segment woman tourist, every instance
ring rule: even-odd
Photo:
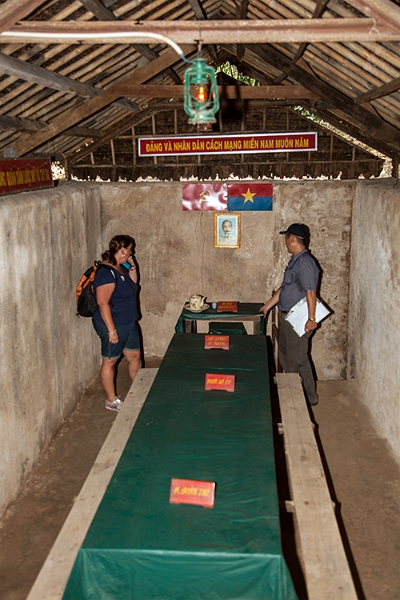
[[[100,373],[100,379],[107,396],[105,408],[109,410],[120,411],[122,400],[116,395],[115,380],[115,367],[122,354],[127,359],[130,377],[133,382],[141,365],[140,343],[139,332],[137,323],[138,317],[137,301],[138,287],[137,283],[138,277],[137,269],[132,257],[134,241],[130,235],[116,235],[110,241],[108,250],[103,253],[102,257],[103,261],[97,270],[93,284],[94,292],[98,307],[92,318],[93,325],[101,340],[102,363]]]

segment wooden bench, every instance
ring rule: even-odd
[[[140,369],[126,397],[122,408],[114,422],[111,429],[82,488],[46,560],[26,600],[57,600],[61,599],[78,552],[83,542],[87,532],[108,485],[147,396],[149,390],[159,369]]]
[[[282,423],[281,433],[283,433],[285,450],[296,530],[299,556],[303,569],[309,600],[357,600],[357,595],[344,549],[314,433],[313,426],[310,420],[299,375],[291,373],[277,373],[276,377],[277,381]]]

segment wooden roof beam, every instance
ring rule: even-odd
[[[392,94],[400,89],[400,77],[399,77],[375,89],[357,96],[354,100],[355,104],[360,104],[364,103]]]
[[[202,6],[198,0],[188,0],[188,2],[193,11],[194,14],[197,20],[206,20],[207,16]]]
[[[33,64],[25,62],[10,56],[0,53],[0,72],[17,78],[60,91],[68,93],[73,93],[79,96],[88,97],[93,97],[101,94],[103,90],[64,76]],[[125,99],[115,101],[117,107],[133,112],[138,112],[139,108],[137,104]]]
[[[110,21],[106,22],[94,21],[25,21],[14,26],[8,31],[0,34],[0,43],[28,44],[37,42],[38,37],[42,42],[59,43],[63,34],[72,35],[68,43],[113,44],[126,44],[141,43],[143,38],[135,37],[135,32],[162,34],[177,43],[196,43],[200,38],[204,44],[237,43],[241,44],[290,43],[345,42],[356,41],[361,42],[400,41],[400,23],[390,29],[377,23],[373,18],[335,18],[328,19],[213,20],[167,21],[145,21],[138,23],[130,21]],[[89,40],[84,39],[85,32],[95,36]],[[118,37],[125,32],[126,36]]]
[[[4,116],[0,116],[0,131],[15,130],[13,131],[33,132],[38,131],[45,126],[49,123],[42,121],[35,121],[27,119],[21,119],[14,117]],[[102,136],[102,132],[94,129],[81,127],[75,127],[65,131],[64,134],[67,136],[85,138],[98,138]]]
[[[218,85],[218,91],[220,99],[234,100],[241,99],[291,99],[318,98],[315,94],[302,85],[288,86],[266,86],[230,85]],[[143,98],[171,98],[180,99],[184,98],[184,86],[160,85],[139,85],[135,83],[128,82],[119,84],[119,90],[121,95],[132,96]]]
[[[81,4],[88,10],[97,18],[102,21],[119,20],[110,9],[105,6],[101,0],[80,0]]]
[[[47,126],[36,133],[19,139],[15,145],[17,158],[22,156],[38,147],[102,109],[108,106],[118,98],[121,97],[120,89],[120,85],[124,83],[128,83],[134,78],[136,83],[140,84],[151,79],[179,60],[179,58],[174,49],[169,49],[158,58],[138,69],[120,81],[113,84],[105,91],[77,107],[71,109],[56,118]],[[182,49],[188,54],[197,48],[192,46],[184,46]]]
[[[31,13],[39,6],[44,3],[44,0],[8,0],[1,5],[0,20],[0,31],[5,31]]]
[[[34,121],[27,119],[21,119],[14,117],[5,116],[1,115],[0,118],[0,131],[15,130],[15,131],[32,132],[37,131],[43,127],[43,126],[47,124],[39,121]]]

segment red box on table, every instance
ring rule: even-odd
[[[204,346],[205,349],[218,348],[226,350],[229,350],[230,343],[230,339],[228,335],[205,335],[205,339]]]
[[[238,302],[236,301],[225,301],[221,302],[217,302],[217,313],[228,312],[232,312],[237,313],[238,311]]]
[[[191,504],[198,505],[209,508],[213,508],[215,496],[215,482],[202,481],[182,479],[172,478],[170,488],[170,503],[179,504]]]
[[[220,373],[214,374],[207,373],[205,379],[205,390],[224,390],[229,392],[233,392],[235,387],[235,375],[221,374]]]

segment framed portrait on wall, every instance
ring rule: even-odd
[[[214,213],[214,247],[219,248],[240,248],[240,213],[228,213]]]

